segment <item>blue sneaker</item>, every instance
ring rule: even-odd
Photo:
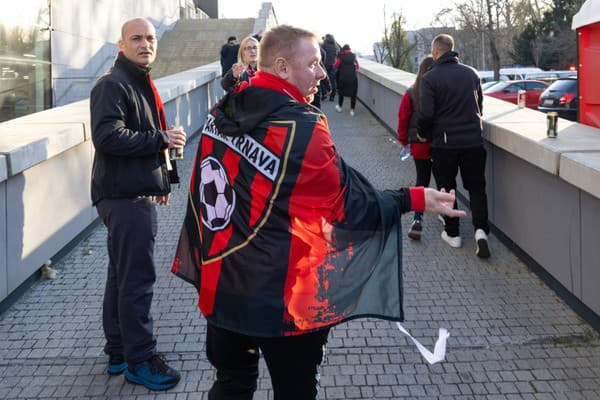
[[[107,370],[108,373],[112,375],[117,375],[123,373],[127,367],[127,362],[125,362],[123,354],[113,354],[109,356],[109,360]]]
[[[126,379],[133,383],[142,385],[151,390],[166,390],[175,386],[179,381],[181,377],[178,371],[175,370],[168,366],[163,355],[153,355],[150,359],[140,363],[129,365],[124,374]]]

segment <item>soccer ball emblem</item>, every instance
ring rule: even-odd
[[[235,193],[229,182],[228,177],[224,168],[219,161],[212,157],[208,157],[202,161],[200,169],[201,175],[199,190],[200,195],[201,215],[203,224],[212,231],[218,231],[223,229],[229,224],[231,216],[235,208]]]

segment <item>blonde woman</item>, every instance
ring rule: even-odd
[[[256,71],[258,58],[258,52],[259,40],[254,36],[248,36],[242,40],[238,53],[238,62],[234,64],[221,80],[221,86],[225,91],[229,91],[236,86],[239,82],[248,81],[253,77]]]

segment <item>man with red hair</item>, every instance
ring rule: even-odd
[[[411,209],[453,215],[465,215],[460,211],[450,209],[455,195],[422,188],[383,192],[375,190],[365,178],[344,163],[331,140],[327,119],[320,110],[310,105],[318,84],[325,76],[317,36],[303,29],[281,25],[266,32],[260,44],[258,71],[254,78],[226,95],[211,112],[203,129],[190,185],[190,201],[173,267],[174,273],[194,284],[199,292],[199,306],[207,321],[206,351],[208,359],[217,370],[217,378],[209,392],[208,399],[251,399],[257,385],[259,350],[263,355],[270,373],[275,400],[314,399],[318,393],[319,372],[330,327],[350,319],[369,316],[399,321],[403,318],[401,299],[401,253],[400,214]]]

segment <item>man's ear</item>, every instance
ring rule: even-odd
[[[275,59],[274,64],[274,68],[273,68],[275,75],[276,75],[285,80],[289,77],[289,72],[288,74],[289,67],[288,63],[286,59],[282,57],[279,57]]]
[[[123,50],[123,47],[124,43],[123,39],[119,39],[119,41],[117,42],[119,49],[119,50]]]

